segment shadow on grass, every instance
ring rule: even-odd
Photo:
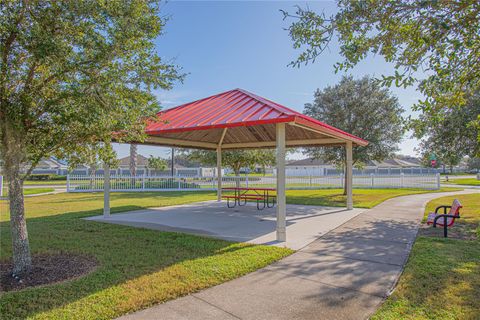
[[[232,244],[226,241],[172,232],[161,232],[124,226],[97,223],[80,219],[99,214],[101,210],[89,210],[27,219],[32,253],[47,253],[64,252],[79,253],[93,256],[99,261],[99,266],[94,272],[79,279],[42,287],[25,289],[20,291],[3,293],[0,297],[0,308],[3,319],[26,318],[61,307],[120,284],[127,284],[131,280],[147,276],[173,265],[182,265],[191,261],[244,250],[249,250],[249,246]],[[0,226],[1,244],[1,260],[11,257],[9,222],[1,222]],[[123,212],[142,208],[144,207],[132,205],[112,208],[112,212]],[[188,293],[191,289],[185,288],[180,291],[179,296]],[[102,305],[108,305],[108,301],[101,301]],[[182,279],[175,279],[177,281],[182,284]],[[114,310],[109,313],[116,315]]]

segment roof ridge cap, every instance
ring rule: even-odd
[[[282,105],[278,103],[263,97],[259,96],[244,89],[238,88],[236,89],[235,89],[267,105],[276,110],[282,114],[289,114],[283,110],[280,110],[280,107],[284,109],[285,109],[291,113],[290,115],[294,115],[296,116],[300,114],[300,113],[292,109]]]

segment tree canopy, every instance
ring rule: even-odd
[[[398,1],[384,0],[373,1],[337,0],[338,12],[330,15],[299,7],[293,15],[284,11],[284,19],[294,19],[288,29],[295,48],[303,51],[292,64],[296,66],[312,62],[327,49],[332,41],[337,40],[340,46],[340,55],[344,58],[334,66],[337,71],[350,69],[370,54],[381,55],[394,66],[395,73],[383,75],[382,82],[388,85],[407,86],[416,84],[426,98],[413,107],[433,117],[442,116],[437,111],[453,106],[465,104],[467,95],[480,90],[480,2],[476,0],[443,1],[405,0]]]
[[[275,150],[259,149],[257,150],[228,150],[222,151],[222,166],[224,166],[232,169],[237,176],[242,168],[248,168],[252,171],[256,166],[260,166],[264,168],[268,166],[273,166],[275,163]],[[196,150],[188,152],[188,158],[193,161],[197,161],[205,165],[214,166],[216,165],[216,152],[203,150]]]
[[[356,147],[353,153],[353,164],[359,168],[370,160],[376,160],[380,161],[391,155],[398,150],[398,144],[401,140],[403,135],[402,113],[403,109],[399,104],[397,98],[371,78],[367,77],[357,80],[350,77],[343,77],[339,84],[332,87],[330,86],[322,90],[318,89],[315,93],[313,102],[305,104],[305,114],[321,121],[334,124],[338,128],[369,141],[369,145],[365,147]],[[343,168],[346,160],[344,148],[307,148],[305,152],[311,157],[319,158]]]
[[[165,21],[159,13],[159,2],[151,0],[107,1],[87,1],[3,1],[0,10],[0,154],[9,183],[9,190],[14,263],[14,272],[21,273],[27,270],[31,264],[23,205],[22,182],[29,171],[22,175],[21,168],[29,163],[33,169],[40,159],[52,155],[65,159],[73,155],[78,158],[85,154],[91,157],[91,150],[104,149],[104,157],[113,158],[110,147],[113,131],[116,141],[142,140],[145,122],[159,110],[159,105],[153,93],[154,89],[168,89],[183,76],[172,62],[164,62],[155,49],[154,39],[162,33]]]
[[[422,138],[420,145],[420,150],[426,160],[432,152],[437,155],[440,163],[450,167],[457,165],[466,156],[472,158],[480,156],[480,146],[477,139],[479,134],[479,130],[475,123],[480,112],[480,94],[476,93],[467,97],[467,102],[465,107],[454,107],[442,110],[442,116],[435,119],[427,115],[420,115],[418,120],[419,128],[416,130],[418,138]]]
[[[167,160],[164,159],[160,157],[155,157],[151,155],[148,159],[148,167],[152,168],[156,170],[161,171],[165,170],[169,167],[168,166]]]

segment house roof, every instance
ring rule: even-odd
[[[367,141],[286,107],[242,89],[235,89],[162,111],[158,113],[158,121],[152,121],[146,126],[147,143],[208,149],[216,149],[220,143],[223,149],[231,149],[275,147],[275,123],[287,123],[286,132],[286,140],[289,147],[299,146],[344,144],[348,141],[361,146],[368,145]]]
[[[68,167],[66,164],[55,158],[51,157],[49,158],[41,159],[37,165],[36,167],[39,168],[60,169],[63,169]]]
[[[148,164],[148,158],[140,154],[137,154],[137,166],[147,166]],[[130,163],[130,157],[128,156],[120,159],[119,160],[119,166],[126,166],[128,167]]]

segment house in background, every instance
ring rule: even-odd
[[[44,159],[40,160],[37,166],[32,170],[32,174],[47,174],[66,175],[68,172],[68,165],[64,162],[55,158],[51,157],[52,158]]]
[[[180,159],[179,160],[175,159],[174,168],[174,176],[199,176],[201,177],[216,176],[216,168],[209,168],[194,166],[196,167],[187,167],[181,164],[185,164],[189,165],[189,163],[184,161]],[[168,159],[166,159],[168,166],[166,170],[160,171],[155,169],[148,166],[148,158],[138,153],[137,158],[137,166],[136,175],[142,175],[167,176],[171,176],[171,161]],[[119,159],[119,164],[117,169],[112,169],[112,174],[123,175],[130,175],[130,157],[128,156],[123,158]]]
[[[372,174],[409,174],[438,173],[437,169],[422,167],[421,160],[413,157],[406,157],[400,156],[395,158],[389,159],[382,161],[368,161],[361,170],[354,168],[353,173],[357,175]],[[313,176],[336,175],[341,174],[341,171],[333,165],[319,159],[307,158],[306,159],[291,161],[286,164],[286,176]]]

